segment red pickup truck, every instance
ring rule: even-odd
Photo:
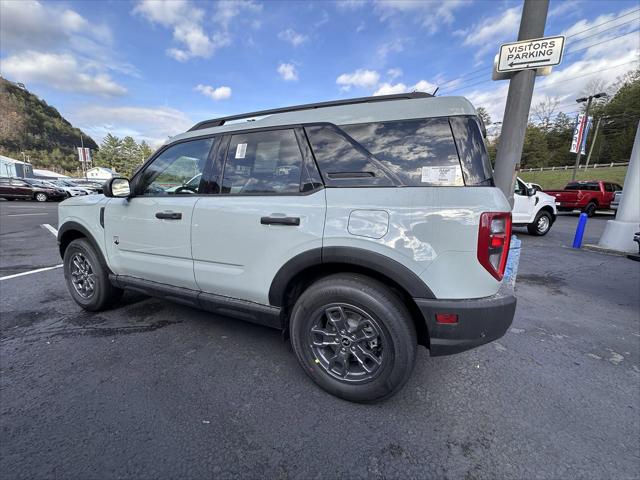
[[[568,183],[563,190],[545,190],[545,193],[555,197],[558,211],[569,211],[577,209],[581,210],[586,213],[590,217],[594,215],[597,209],[610,209],[610,205],[616,191],[622,191],[622,186],[611,182],[594,180],[596,181],[576,181]]]

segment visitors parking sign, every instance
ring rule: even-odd
[[[561,63],[564,44],[565,40],[565,36],[555,36],[509,43],[501,45],[497,65],[497,72],[505,72],[522,70],[527,69],[535,69],[557,65]]]

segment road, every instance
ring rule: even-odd
[[[95,314],[85,313],[69,299],[60,268],[0,281],[0,469],[4,478],[127,479],[154,478],[466,478],[470,479],[529,478],[637,478],[640,467],[640,345],[639,320],[640,264],[621,257],[569,248],[577,216],[563,214],[546,237],[532,237],[519,230],[523,245],[517,285],[518,305],[513,328],[497,342],[455,356],[430,358],[427,351],[420,348],[415,370],[405,389],[385,403],[363,406],[339,400],[318,389],[299,368],[289,346],[276,331],[139,295],[127,294],[119,308]],[[39,225],[46,223],[56,226],[56,204],[0,202],[0,277],[60,264],[54,236]],[[590,218],[585,241],[596,242],[608,217]]]

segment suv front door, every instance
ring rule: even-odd
[[[214,139],[208,138],[182,142],[168,147],[138,173],[132,183],[133,195],[129,198],[112,198],[106,206],[104,218],[106,247],[111,269],[117,274],[130,276],[174,286],[196,289],[191,251],[191,217],[198,198],[200,185],[188,184],[189,180],[204,171]]]
[[[289,128],[264,131],[240,133],[225,136],[217,153],[211,186],[213,195],[203,196],[193,211],[192,247],[196,280],[200,289],[205,292],[269,305],[268,294],[271,283],[278,270],[291,258],[305,251],[321,248],[326,208],[325,192],[302,131]]]

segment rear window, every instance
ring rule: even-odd
[[[481,131],[476,118],[468,116],[469,117],[453,117],[449,118],[460,157],[460,162],[462,167],[466,186],[493,185],[493,173],[489,158],[485,146]]]
[[[455,186],[465,185],[458,155],[448,118],[431,118],[425,119],[381,122],[343,126],[339,127],[366,149],[405,185],[414,186],[442,185]]]
[[[596,191],[600,191],[600,189],[599,184],[595,183],[569,183],[565,188],[565,190],[579,190]]]

